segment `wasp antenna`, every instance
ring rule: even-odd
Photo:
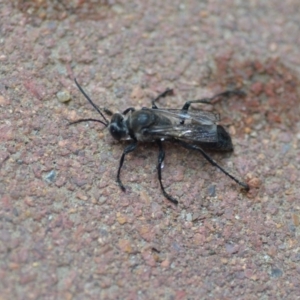
[[[79,84],[76,79],[77,78],[74,78],[75,84],[76,84],[78,88],[85,97],[89,102],[96,110],[102,117],[103,118],[105,122],[99,121],[99,122],[103,124],[107,127],[108,127],[109,122],[98,107],[96,106],[90,98],[85,92]]]

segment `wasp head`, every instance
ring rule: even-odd
[[[111,134],[114,139],[119,140],[126,139],[128,136],[128,129],[126,124],[125,119],[123,115],[119,113],[115,113],[112,117],[111,121],[109,125],[109,130]]]

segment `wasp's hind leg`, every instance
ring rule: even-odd
[[[229,173],[223,168],[214,160],[204,151],[201,147],[187,143],[183,141],[177,140],[176,142],[182,146],[187,149],[195,150],[201,153],[208,162],[212,165],[216,167],[226,175],[242,187],[247,191],[249,191],[250,188],[248,184],[243,182],[239,180],[235,177]]]
[[[117,176],[117,180],[116,180],[118,184],[122,190],[123,191],[125,191],[126,190],[120,178],[120,175],[121,169],[123,165],[125,156],[129,153],[135,150],[137,146],[137,141],[134,141],[134,142],[125,148],[122,154],[119,165]]]
[[[213,101],[219,98],[227,98],[233,96],[243,96],[247,95],[241,90],[230,90],[220,93],[217,94],[212,97],[208,98],[204,98],[195,100],[190,100],[186,102],[182,108],[182,111],[187,112],[191,104],[194,103],[212,104]]]
[[[182,113],[185,114],[188,112],[188,108],[189,109],[191,104],[196,103],[208,104],[212,104],[213,101],[219,98],[227,98],[233,96],[243,96],[247,95],[241,90],[230,90],[220,93],[217,94],[212,97],[208,98],[204,98],[195,100],[192,100],[186,101],[182,108]],[[184,124],[184,120],[183,121],[182,119],[181,124]]]
[[[167,96],[175,94],[173,93],[173,89],[171,89],[167,88],[164,92],[160,94],[153,100],[152,101],[152,109],[158,109],[158,108],[155,103],[157,101],[161,98],[163,98]]]
[[[168,200],[177,205],[178,203],[178,201],[167,193],[162,183],[162,178],[161,174],[162,164],[164,160],[165,156],[165,153],[163,149],[162,144],[160,140],[158,140],[157,143],[159,148],[158,163],[157,169],[158,171],[158,177],[162,192],[163,192],[163,194]]]

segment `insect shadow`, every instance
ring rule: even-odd
[[[227,91],[217,94],[213,97],[187,101],[181,109],[172,109],[158,108],[156,103],[159,99],[173,94],[173,89],[167,89],[153,100],[151,109],[144,107],[140,110],[130,107],[124,110],[123,113],[113,113],[107,108],[100,109],[89,97],[75,79],[77,87],[89,102],[101,116],[102,120],[90,118],[86,119],[81,119],[71,123],[69,125],[77,124],[83,122],[98,122],[107,127],[113,138],[119,141],[124,140],[132,141],[124,150],[121,156],[117,173],[117,183],[124,192],[125,188],[121,180],[120,175],[124,160],[126,155],[136,149],[139,142],[155,142],[159,149],[157,170],[158,172],[158,178],[163,195],[174,204],[178,204],[177,200],[166,192],[162,182],[162,165],[165,157],[165,153],[162,144],[163,141],[168,141],[179,145],[185,148],[200,152],[209,163],[216,167],[242,187],[247,191],[249,190],[249,185],[239,180],[229,173],[207,154],[204,150],[233,151],[232,139],[223,126],[217,124],[220,118],[218,114],[211,112],[200,110],[189,111],[190,105],[194,103],[198,103],[211,104],[213,100],[223,97],[229,97],[234,95],[241,96],[245,93],[239,90]],[[103,115],[105,114],[111,117],[110,121]]]

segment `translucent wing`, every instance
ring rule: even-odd
[[[167,139],[165,140],[176,139],[192,142],[207,143],[217,142],[217,125],[213,124],[213,125],[186,124],[182,125],[154,125],[147,129],[147,135],[149,135],[155,139]]]
[[[184,112],[180,109],[157,109],[143,108],[143,110],[150,110],[156,114],[165,116],[166,117],[172,121],[172,123],[177,124],[181,124],[179,123],[183,120],[188,124],[192,123],[190,124],[196,123],[206,125],[212,125],[219,121],[221,119],[220,118],[219,114],[207,111],[200,110],[196,110]]]

